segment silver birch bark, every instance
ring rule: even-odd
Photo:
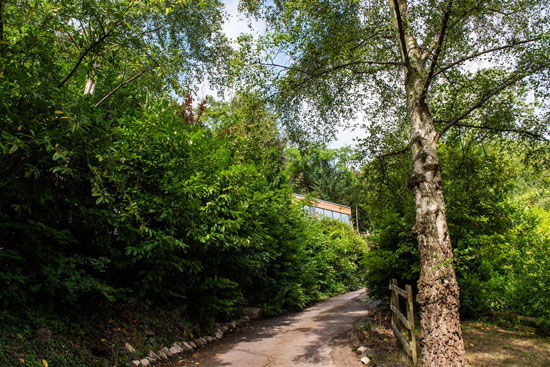
[[[420,306],[422,332],[421,343],[421,361],[423,366],[451,367],[466,366],[464,349],[459,316],[459,289],[453,265],[453,254],[446,219],[442,177],[437,152],[438,133],[434,127],[432,116],[425,100],[425,93],[429,76],[425,61],[409,28],[406,0],[388,0],[404,66],[405,78],[405,87],[409,115],[410,147],[412,155],[412,172],[408,187],[413,191],[416,208],[416,222],[413,229],[417,236],[420,255],[420,278],[418,282],[418,290],[417,301]]]

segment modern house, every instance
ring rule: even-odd
[[[322,217],[327,217],[339,220],[348,224],[352,225],[351,216],[351,208],[343,205],[315,198],[309,198],[309,205],[304,205],[304,208],[311,212],[313,216]],[[298,194],[294,194],[294,201],[306,201],[306,196]]]

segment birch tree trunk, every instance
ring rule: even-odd
[[[465,366],[464,348],[459,317],[459,289],[453,265],[453,254],[446,219],[442,177],[437,152],[437,136],[428,107],[418,101],[418,91],[414,89],[406,91],[409,97],[410,125],[412,162],[412,172],[408,187],[413,191],[416,208],[416,223],[413,229],[417,236],[420,255],[420,278],[418,282],[418,290],[417,301],[420,305],[422,333],[421,344],[421,359],[424,366]]]
[[[420,306],[422,335],[420,343],[421,347],[421,361],[423,366],[451,367],[466,366],[464,349],[459,316],[459,289],[453,265],[453,254],[446,219],[442,177],[437,152],[438,133],[435,129],[430,111],[425,99],[429,73],[425,65],[426,60],[420,51],[409,27],[406,0],[388,0],[393,18],[395,31],[399,42],[401,54],[405,70],[405,89],[407,96],[410,130],[410,148],[412,155],[412,173],[408,184],[414,195],[416,208],[416,222],[412,230],[417,234],[420,257],[420,278],[418,282],[418,290],[417,301]]]

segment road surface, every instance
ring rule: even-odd
[[[366,298],[365,290],[358,290],[320,302],[302,312],[275,318],[254,321],[231,334],[227,334],[223,339],[191,354],[176,357],[164,363],[162,367],[180,367],[184,366],[213,367],[301,367],[312,366],[335,367],[349,367],[362,366],[357,357],[353,352],[347,342],[347,337],[351,329],[371,312],[372,306],[365,302]]]

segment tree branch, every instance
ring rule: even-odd
[[[527,135],[540,140],[544,141],[548,141],[548,139],[541,135],[532,132],[527,130],[510,128],[502,128],[486,126],[475,125],[467,124],[456,123],[452,126],[460,127],[471,128],[473,128],[485,130],[490,130],[502,132],[513,132],[515,133]]]
[[[423,101],[425,97],[431,83],[438,60],[439,55],[442,49],[443,41],[444,41],[453,2],[453,0],[448,0],[446,8],[444,13],[442,19],[440,30],[437,39],[433,58],[429,68],[428,74],[425,81],[420,97],[420,100]]]
[[[506,45],[478,52],[464,57],[458,60],[443,67],[433,74],[436,76],[441,73],[453,67],[466,61],[470,60],[488,53],[494,52],[514,47],[519,45],[536,41],[540,40],[540,36],[536,38],[534,38],[520,41],[516,41]]]
[[[471,113],[483,105],[490,99],[494,96],[501,92],[501,91],[528,76],[532,73],[520,73],[512,76],[495,88],[480,98],[480,100],[467,110],[457,117],[446,124],[439,133],[437,137],[438,141],[445,133],[448,129],[466,117]]]
[[[294,67],[279,64],[271,63],[266,63],[258,62],[259,65],[276,67],[288,70],[295,70],[301,73],[314,77],[318,77],[331,72],[348,67],[358,65],[368,65],[391,66],[402,66],[402,63],[389,61],[388,62],[376,61],[353,61],[348,63],[337,65],[321,71],[319,72],[312,72]]]
[[[542,66],[528,72],[525,72],[516,74],[511,76],[503,82],[498,86],[486,94],[475,104],[456,118],[448,122],[439,133],[436,140],[439,140],[443,134],[453,126],[468,116],[468,115],[482,106],[490,99],[499,93],[503,90],[525,78],[537,71],[543,69]]]
[[[390,0],[393,2],[394,14],[398,29],[398,36],[400,45],[400,49],[402,53],[403,60],[406,66],[410,65],[409,55],[408,55],[405,37],[405,32],[402,18],[399,6],[398,0]]]
[[[59,89],[63,87],[63,86],[73,75],[77,70],[80,65],[88,53],[98,46],[100,44],[109,36],[110,32],[104,32],[102,36],[97,40],[92,43],[81,55],[78,60],[76,64],[73,68],[69,73],[58,86]]]
[[[335,71],[349,67],[357,65],[367,64],[368,65],[391,66],[402,66],[403,64],[399,62],[387,62],[365,61],[355,61],[344,64],[341,64],[315,73],[311,73],[307,71],[296,69],[299,71],[307,75],[307,77],[291,86],[292,89],[300,87],[309,81],[313,79]],[[290,68],[282,65],[280,67],[288,69]],[[358,73],[354,71],[356,74]]]
[[[409,151],[410,147],[410,144],[407,144],[407,146],[399,150],[390,152],[376,156],[375,158],[380,159],[391,156],[395,156],[403,154]]]
[[[117,91],[124,86],[131,83],[134,80],[140,76],[153,69],[154,67],[155,66],[151,66],[147,68],[136,74],[135,75],[119,84],[118,86],[113,89],[97,102],[95,105],[96,108],[102,103],[106,100]]]
[[[292,66],[288,66],[280,64],[276,64],[272,62],[270,63],[265,63],[260,61],[256,61],[258,62],[254,63],[262,66],[266,66],[275,67],[291,71],[291,70],[295,70],[301,73],[311,75],[311,73],[305,70]]]

